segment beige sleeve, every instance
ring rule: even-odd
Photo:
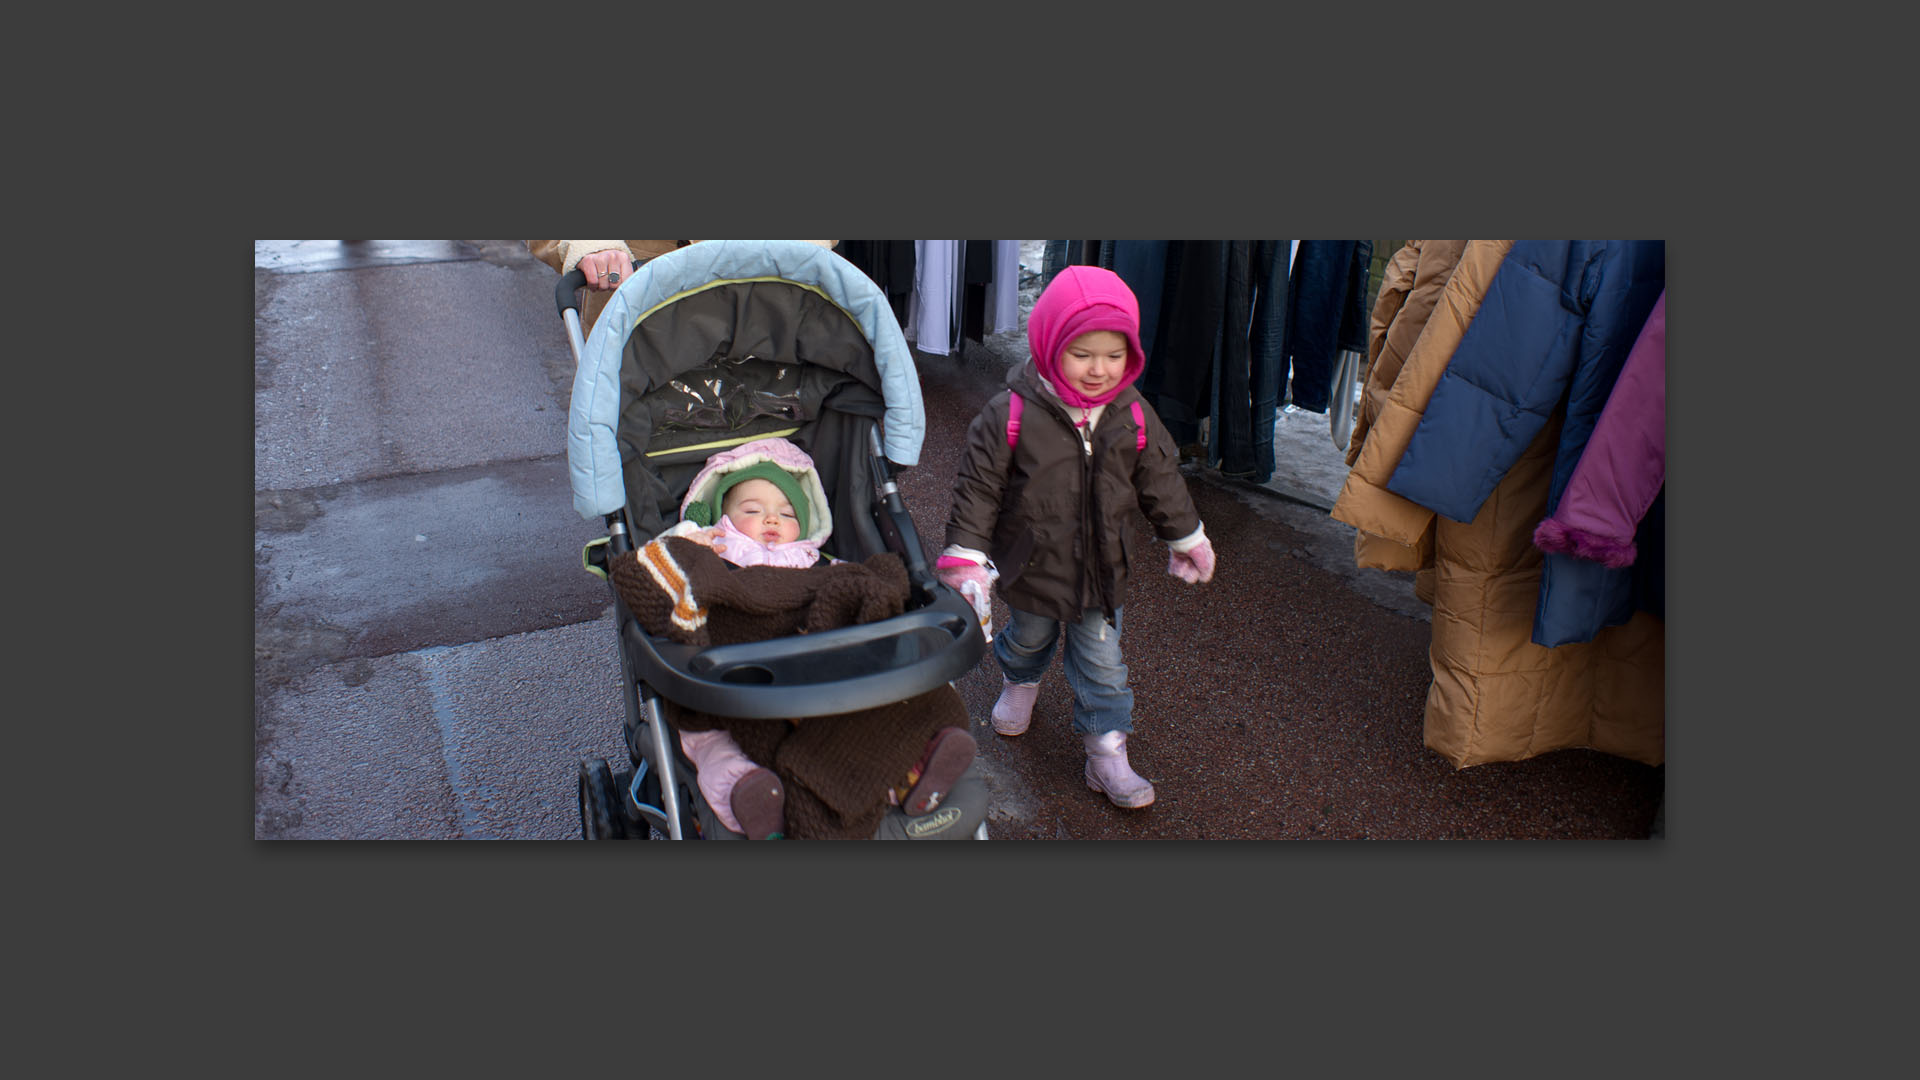
[[[632,260],[633,252],[624,240],[566,240],[557,242],[561,245],[561,263],[557,269],[564,275],[575,269],[581,258],[595,252],[607,250],[619,250]]]
[[[803,242],[809,243],[826,248],[831,249],[837,247],[837,240],[808,240]],[[698,243],[703,241],[690,241],[693,243]]]
[[[636,265],[695,241],[663,240],[525,240],[529,252],[562,274],[570,273],[584,256],[601,250],[623,250]],[[830,249],[837,246],[838,240],[812,240],[807,242]]]

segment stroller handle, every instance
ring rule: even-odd
[[[576,269],[560,277],[555,289],[555,297],[558,314],[563,317],[566,311],[579,308],[576,291],[586,287],[587,280],[583,271]]]

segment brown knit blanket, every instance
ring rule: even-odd
[[[609,572],[621,598],[648,632],[697,647],[755,641],[886,619],[903,612],[911,589],[902,561],[893,552],[875,555],[860,563],[823,564],[804,569],[732,565],[701,544],[671,536],[612,559]],[[773,769],[786,787],[787,835],[797,838],[869,838],[888,809],[887,791],[902,782],[940,726],[969,727],[965,704],[950,684],[905,700],[866,710],[789,720],[720,717],[665,702],[674,725],[689,731],[721,729],[730,733],[750,758]]]

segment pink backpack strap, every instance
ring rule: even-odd
[[[1141,403],[1137,400],[1131,403],[1131,409],[1136,426],[1136,451],[1143,451],[1147,443],[1147,436],[1145,428],[1144,416]]]

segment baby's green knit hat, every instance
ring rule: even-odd
[[[722,510],[727,490],[739,483],[753,479],[767,480],[779,488],[793,506],[797,518],[800,538],[808,537],[810,524],[809,500],[806,490],[792,473],[771,461],[764,461],[727,472],[718,477],[714,489],[707,499],[690,503],[686,508],[685,518],[703,526],[713,526],[724,516]]]

